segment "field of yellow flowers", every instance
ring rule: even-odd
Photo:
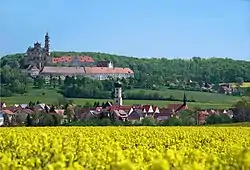
[[[100,170],[104,169],[125,170],[148,169],[155,170],[182,169],[191,170],[214,169],[241,169],[245,170],[250,169],[250,127],[34,127],[30,128],[20,127],[18,128],[0,128],[0,170],[17,169],[32,169],[36,170],[41,169],[49,170],[74,169]]]

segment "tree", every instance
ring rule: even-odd
[[[227,123],[231,123],[232,121],[232,120],[228,115],[224,114],[213,114],[209,115],[206,119],[206,124],[218,124]]]
[[[57,126],[61,124],[62,116],[61,116],[57,114],[52,114],[52,117],[54,121],[53,125]]]
[[[141,124],[145,126],[155,126],[156,124],[156,122],[154,118],[152,117],[147,117],[143,119],[142,118]]]
[[[250,98],[250,87],[246,87],[245,90],[244,94],[245,96],[249,96]]]
[[[179,117],[182,123],[182,125],[186,125],[191,126],[189,125],[194,125],[198,122],[196,121],[197,119],[196,113],[190,110],[185,110],[180,113],[180,117]]]
[[[50,126],[54,125],[54,120],[52,115],[50,114],[45,113],[41,112],[40,114],[39,112],[39,124],[37,125],[44,126]]]
[[[165,120],[161,123],[161,125],[166,126],[181,126],[182,124],[181,120],[175,117],[170,117],[169,119]]]
[[[39,77],[37,78],[36,79],[37,83],[37,87],[41,89],[44,87],[45,83],[45,79],[43,77]]]
[[[16,123],[19,125],[26,124],[27,118],[27,114],[23,113],[20,113],[16,114]]]
[[[234,121],[239,122],[250,121],[250,97],[242,97],[242,99],[238,101],[234,104],[234,110],[233,108],[234,115],[233,117]]]
[[[19,69],[20,67],[20,65],[17,60],[13,60],[10,65],[11,67],[15,69]]]
[[[65,110],[65,114],[67,117],[67,122],[70,123],[74,117],[74,113],[72,109],[68,108]]]
[[[61,85],[62,85],[62,80],[60,75],[58,79],[58,84]]]
[[[244,79],[242,77],[238,77],[235,79],[237,87],[239,87],[243,85]]]
[[[56,78],[53,77],[52,81],[53,83],[53,88],[57,87],[56,86]]]
[[[53,78],[52,74],[50,74],[49,79],[50,88],[52,86],[52,82]]]

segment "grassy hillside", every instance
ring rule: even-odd
[[[240,98],[229,96],[216,94],[200,92],[186,92],[187,96],[196,99],[196,102],[188,102],[188,106],[192,108],[194,107],[207,108],[226,108],[231,107],[232,103],[238,99]],[[1,101],[6,102],[7,105],[26,103],[29,103],[29,101],[38,101],[50,104],[52,104],[58,101],[58,99],[62,98],[63,96],[54,90],[42,89],[43,90],[37,89],[31,89],[27,94],[21,95],[16,95],[12,97],[3,97],[2,96]],[[177,101],[168,101],[146,100],[124,100],[124,105],[141,104],[147,104],[156,105],[161,107],[166,106],[171,103],[181,103]],[[83,105],[87,102],[95,103],[94,102],[94,101],[98,101],[103,102],[101,101],[113,100],[111,99],[95,99],[71,98],[76,104]],[[174,97],[181,99],[182,99],[184,91],[178,90],[165,90],[167,91],[162,91],[163,94],[176,96]],[[151,92],[149,91],[144,91],[147,92]]]

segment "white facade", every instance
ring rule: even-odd
[[[117,105],[121,106],[122,104],[122,88],[120,87],[115,87],[115,93],[114,104]]]
[[[87,76],[98,80],[103,80],[107,79],[111,77],[112,78],[120,78],[118,79],[125,78],[134,77],[134,74],[107,74],[104,73],[100,74],[86,74]]]
[[[0,113],[0,125],[1,127],[4,123],[3,113],[1,111]]]

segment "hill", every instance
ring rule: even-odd
[[[213,58],[205,59],[198,57],[194,57],[188,60],[180,59],[154,58],[138,58],[108,54],[103,53],[87,52],[52,52],[51,56],[80,55],[88,55],[92,57],[97,61],[104,60],[108,60],[113,62],[116,67],[128,67],[134,70],[136,79],[138,80],[138,86],[152,87],[154,85],[165,85],[170,82],[177,80],[182,81],[186,80],[191,80],[199,83],[204,81],[212,83],[218,83],[222,82],[226,83],[235,82],[236,78],[240,77],[246,82],[250,82],[250,62],[246,61],[234,60],[226,58]],[[13,65],[14,61],[18,61],[21,68],[23,67],[23,60],[24,54],[18,54],[8,55],[1,58],[1,67],[7,64],[9,65]]]

